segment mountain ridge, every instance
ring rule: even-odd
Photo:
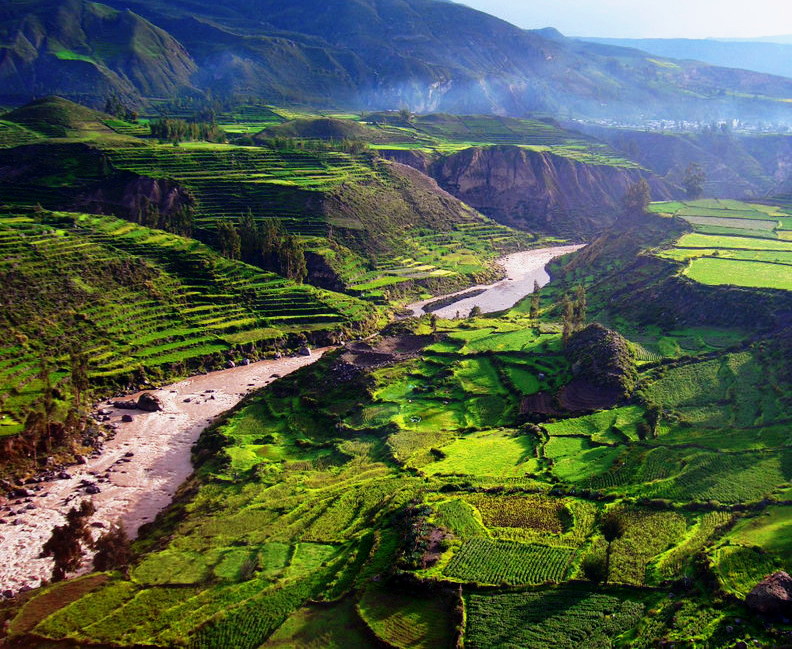
[[[251,4],[236,0],[220,6],[201,1],[111,0],[105,5],[71,0],[53,13],[49,0],[28,0],[5,10],[6,31],[0,34],[2,101],[29,99],[40,94],[60,94],[73,99],[87,97],[98,106],[108,94],[117,94],[134,103],[152,95],[172,97],[199,92],[222,98],[263,97],[272,103],[372,110],[407,107],[416,112],[484,113],[510,115],[555,114],[596,119],[606,117],[639,120],[684,116],[707,121],[720,118],[787,119],[791,114],[792,80],[691,62],[658,59],[639,51],[567,39],[555,30],[525,31],[500,19],[461,5],[433,0],[308,0],[286,7],[272,0],[258,0]],[[121,55],[114,58],[99,46],[98,27],[123,23],[116,45]],[[37,25],[41,38],[35,47],[25,36],[24,25]],[[36,78],[31,90],[25,90],[18,80],[27,75]],[[70,39],[70,48],[54,49],[51,44]],[[71,80],[87,73],[92,85]],[[139,34],[130,35],[130,25],[147,36],[142,44]]]

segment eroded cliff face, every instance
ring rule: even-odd
[[[194,207],[194,199],[185,188],[168,179],[157,179],[128,172],[120,172],[105,182],[97,184],[76,195],[69,206],[69,208],[90,213],[111,214],[128,219],[135,220],[153,206],[162,215],[172,215],[184,207]]]
[[[515,146],[496,146],[483,148],[474,147],[433,161],[411,152],[383,152],[386,156],[424,171],[434,178],[443,189],[485,214],[502,223],[521,229],[568,236],[588,236],[608,228],[620,218],[622,199],[628,187],[643,177],[650,183],[653,200],[668,200],[679,195],[677,190],[652,174],[641,170],[583,163],[548,152],[539,152]]]

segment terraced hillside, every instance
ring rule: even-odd
[[[438,114],[404,116],[402,113],[390,112],[319,116],[314,114],[274,109],[290,121],[266,128],[255,137],[257,141],[265,143],[273,138],[284,137],[311,140],[343,139],[368,142],[372,150],[391,151],[405,151],[436,156],[452,154],[471,147],[502,145],[516,145],[535,151],[552,151],[557,155],[588,164],[635,168],[640,166],[602,142],[577,132],[566,130],[551,120],[521,119],[488,115],[460,115]],[[231,129],[239,131],[239,127],[232,124]]]
[[[652,206],[652,211],[665,216],[676,216],[693,225],[694,232],[682,236],[670,248],[659,253],[661,257],[683,262],[685,275],[698,282],[710,285],[727,285],[788,290],[792,288],[792,211],[773,205],[750,204],[731,200],[701,200],[687,203],[659,203]]]
[[[372,153],[352,154],[327,145],[316,147],[305,141],[284,141],[275,146],[257,147],[183,141],[178,147],[135,136],[147,136],[147,125],[127,123],[59,98],[46,98],[9,113],[3,131],[7,134],[6,148],[0,152],[0,198],[7,204],[115,214],[140,223],[153,207],[166,218],[186,210],[191,214],[189,227],[179,229],[214,245],[217,225],[223,219],[235,224],[248,214],[257,222],[274,218],[315,255],[308,280],[336,289],[352,288],[380,301],[386,298],[381,287],[399,286],[398,292],[460,287],[495,276],[491,261],[500,254],[535,245],[537,237],[498,225],[439,189],[433,181],[407,167],[386,162]],[[259,124],[285,119],[269,109],[258,107],[223,116],[238,133]]]
[[[0,243],[2,250],[3,331],[7,332],[0,356],[3,421],[0,433],[7,435],[22,431],[27,414],[39,407],[47,381],[60,390],[64,408],[70,405],[74,356],[86,359],[88,377],[95,387],[104,383],[125,384],[186,374],[258,354],[299,336],[322,339],[373,324],[377,318],[371,307],[351,297],[297,284],[250,266],[223,258],[196,241],[138,226],[113,217],[47,212],[5,213],[0,218]]]
[[[721,332],[732,339],[730,351],[713,356],[702,346],[680,359],[663,353],[639,367],[639,389],[630,399],[607,406],[581,405],[584,393],[545,299],[541,324],[528,316],[523,303],[504,316],[432,323],[429,317],[392,326],[379,340],[355,343],[256,396],[201,439],[196,489],[149,530],[128,577],[105,573],[72,596],[59,584],[36,593],[9,624],[12,635],[35,646],[45,638],[110,643],[114,646],[265,647],[454,647],[462,640],[468,647],[573,646],[583,637],[589,647],[652,647],[662,641],[685,642],[696,636],[703,647],[725,648],[753,640],[770,647],[790,629],[785,622],[765,626],[740,601],[768,571],[790,567],[783,535],[789,524],[790,448],[786,433],[789,386],[776,357],[735,329]],[[615,536],[606,530],[612,519],[619,520]]]

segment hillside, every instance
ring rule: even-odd
[[[792,137],[784,134],[764,134],[754,135],[734,133],[729,129],[719,128],[714,130],[706,128],[698,132],[685,132],[670,130],[659,132],[650,132],[627,129],[610,129],[581,124],[582,130],[608,144],[623,155],[638,162],[671,184],[681,185],[688,165],[692,163],[700,165],[705,172],[706,178],[703,188],[707,196],[715,198],[759,198],[783,192],[783,183],[787,180],[788,166],[792,160]]]
[[[4,125],[15,125],[37,138],[23,139],[18,131],[7,129],[9,143],[0,149],[0,201],[31,207],[38,204],[48,209],[107,213],[192,236],[219,248],[218,225],[223,220],[239,228],[240,218],[249,214],[257,224],[276,222],[298,238],[306,249],[310,281],[324,287],[381,299],[384,291],[401,293],[461,287],[496,275],[491,262],[500,253],[535,244],[537,237],[499,225],[440,188],[434,180],[410,167],[384,160],[363,146],[361,152],[347,152],[344,147],[281,135],[260,147],[189,141],[177,146],[120,134],[129,132],[134,126],[59,98],[47,98],[6,114]],[[376,134],[380,131],[351,120],[331,120],[343,133]],[[312,129],[317,120],[305,119],[283,123],[284,132],[304,135],[304,123]],[[49,140],[46,135],[68,136]]]
[[[100,107],[109,96],[118,95],[132,105],[138,104],[142,96],[151,97],[173,95],[191,88],[190,78],[197,68],[184,48],[167,33],[125,8],[115,10],[106,5],[80,0],[54,1],[50,0],[25,0],[4,4],[0,14],[3,27],[0,36],[3,64],[0,68],[0,103],[21,104],[36,96],[56,94],[85,99]]]
[[[113,92],[134,103],[140,96],[158,97],[192,93],[192,87],[220,98],[259,97],[275,103],[374,110],[408,107],[416,112],[493,113],[521,116],[536,113],[593,118],[647,119],[652,117],[709,120],[725,117],[787,120],[792,109],[784,100],[792,95],[792,80],[693,62],[657,58],[636,50],[577,41],[541,31],[527,32],[499,19],[458,4],[433,0],[310,0],[286,7],[274,0],[262,0],[254,5],[238,0],[220,6],[202,1],[111,0],[110,7],[74,0],[54,13],[48,0],[28,0],[6,9],[7,101],[20,102],[36,94],[24,88],[35,87],[37,92],[85,99],[97,106]],[[23,86],[22,79],[35,78],[35,86]]]
[[[51,422],[63,423],[79,394],[74,393],[73,364],[84,363],[92,388],[106,390],[221,367],[231,360],[256,359],[265,352],[306,339],[323,342],[336,335],[370,326],[378,318],[371,306],[350,297],[297,284],[245,264],[226,259],[197,242],[109,217],[35,210],[3,213],[0,224],[3,251],[0,288],[3,305],[1,328],[6,333],[0,356],[0,398],[3,415],[0,436],[30,431],[30,415],[39,409],[46,385],[43,370],[57,392],[58,410]]]
[[[0,646],[15,649],[711,649],[782,648],[792,639],[792,368],[792,139],[787,135],[746,136],[712,124],[696,133],[612,130],[550,119],[385,110],[348,111],[265,104],[252,93],[243,102],[155,101],[169,118],[127,115],[129,122],[59,97],[46,97],[0,116],[0,621]],[[290,4],[233,0],[225,5],[131,0],[135,12],[147,5],[186,45],[202,42],[194,82],[212,60],[218,83],[268,84],[276,77],[285,98],[292,71],[317,92],[342,85],[341,68],[358,70],[348,87],[359,87],[379,68],[382,92],[409,58],[411,79],[449,74],[432,101],[453,98],[456,74],[516,73],[517,57],[533,56],[497,22],[454,3],[394,0]],[[707,193],[775,195],[772,199],[683,198],[682,179],[690,162],[705,167]],[[556,42],[553,59],[535,58],[536,70],[572,63],[564,37],[545,31],[518,37]],[[301,70],[269,67],[265,49],[275,44]],[[622,55],[599,44],[580,75],[596,72],[597,56]],[[443,39],[453,41],[454,61],[435,48]],[[476,48],[482,31],[496,37],[492,49]],[[484,83],[481,95],[494,107],[501,99]],[[437,60],[430,70],[407,52]],[[589,78],[571,82],[585,96]]]
[[[792,55],[792,45],[779,42],[745,42],[710,39],[624,39],[583,37],[583,41],[637,49],[659,56],[675,59],[696,60],[723,67],[744,69],[769,74],[787,77],[792,77],[792,66],[789,62]]]

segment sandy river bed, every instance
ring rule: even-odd
[[[177,489],[192,473],[190,449],[201,433],[215,418],[235,405],[247,394],[276,380],[272,374],[284,376],[319,359],[328,348],[313,351],[312,355],[262,361],[248,365],[197,376],[151,391],[161,399],[165,410],[151,413],[138,410],[118,410],[105,403],[102,407],[112,411],[110,423],[118,423],[117,435],[106,442],[101,457],[88,459],[87,464],[69,467],[70,478],[43,483],[33,497],[9,500],[10,511],[0,511],[0,517],[7,522],[0,525],[0,591],[18,592],[23,587],[35,587],[51,575],[52,561],[38,557],[54,526],[64,524],[64,513],[83,499],[92,499],[97,511],[90,521],[107,526],[120,520],[130,536],[134,537],[141,525],[154,519],[157,513],[169,505]],[[96,495],[86,495],[80,484],[84,479],[96,484],[102,490]],[[132,415],[133,422],[120,422],[123,414]],[[26,509],[31,504],[36,508]]]

